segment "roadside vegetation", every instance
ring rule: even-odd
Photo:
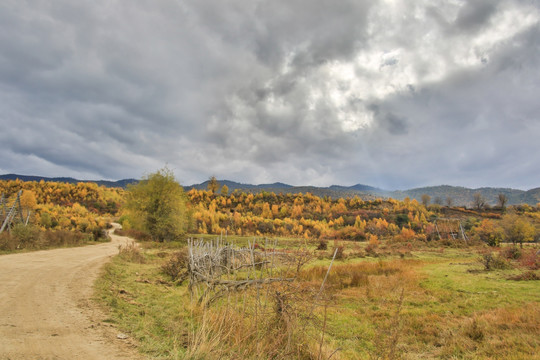
[[[58,247],[85,245],[108,240],[105,231],[109,223],[117,213],[123,201],[123,189],[108,188],[91,183],[85,183],[71,184],[56,182],[33,181],[25,182],[18,180],[10,181],[0,181],[0,192],[4,197],[5,202],[2,206],[0,219],[3,222],[7,213],[16,199],[18,193],[22,191],[20,198],[20,216],[16,217],[16,221],[5,228],[0,235],[0,253],[46,249]],[[29,223],[25,226],[27,218]]]
[[[540,264],[534,246],[524,246],[518,259],[511,256],[513,246],[486,249],[485,245],[449,247],[439,243],[414,242],[404,247],[399,244],[379,244],[374,250],[369,244],[345,241],[323,250],[317,250],[318,242],[302,243],[295,239],[279,239],[279,251],[293,253],[304,249],[311,255],[291,281],[230,291],[207,306],[190,290],[185,242],[160,243],[141,242],[139,248],[126,249],[107,266],[103,276],[97,284],[98,298],[110,308],[110,321],[133,336],[140,344],[140,350],[150,358],[179,359],[376,359],[461,358],[538,359],[540,316],[538,272]],[[486,250],[504,266],[486,268],[485,261]],[[337,247],[344,251],[327,272]],[[253,240],[245,238],[228,238],[239,245]],[[261,239],[257,246],[262,248],[265,241]],[[323,291],[316,297],[324,281]]]
[[[308,194],[285,195],[263,192],[259,194],[231,193],[211,181],[209,191],[191,190],[186,195],[183,230],[187,233],[161,240],[146,226],[133,220],[131,209],[122,210],[120,221],[127,226],[119,233],[139,238],[139,246],[126,247],[106,268],[96,287],[98,297],[110,310],[110,321],[139,341],[141,351],[150,358],[185,359],[413,359],[424,358],[458,359],[538,359],[540,321],[538,233],[540,218],[539,207],[524,206],[488,208],[483,202],[472,208],[446,206],[407,199],[403,201],[321,198]],[[240,258],[249,260],[239,264]]]
[[[495,207],[489,207],[481,197],[474,197],[470,207],[454,207],[450,199],[437,199],[405,200],[318,197],[310,194],[243,193],[230,191],[211,178],[209,189],[184,192],[169,169],[162,169],[125,190],[100,187],[94,184],[74,184],[10,181],[0,182],[0,192],[5,194],[8,205],[20,190],[24,215],[30,212],[29,225],[15,224],[0,235],[0,253],[93,243],[104,240],[103,231],[114,218],[124,226],[117,234],[138,239],[137,244],[122,247],[96,284],[96,297],[109,311],[108,321],[138,341],[142,353],[153,359],[403,359],[433,358],[450,359],[539,359],[540,303],[540,262],[538,238],[540,227],[540,206],[508,206],[503,196]],[[228,254],[225,259],[214,255]]]

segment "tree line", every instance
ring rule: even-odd
[[[448,216],[461,219],[465,229],[472,238],[495,245],[503,241],[528,242],[536,240],[540,218],[539,207],[513,207],[487,210],[483,207],[473,209],[433,206],[406,198],[402,201],[387,199],[363,200],[357,196],[345,198],[318,197],[309,193],[287,194],[270,192],[250,193],[235,191],[230,194],[226,186],[220,188],[218,181],[213,176],[208,183],[208,190],[192,189],[185,194],[169,169],[163,169],[143,179],[139,184],[128,187],[122,221],[127,228],[131,227],[147,232],[158,241],[180,238],[186,233],[199,234],[295,237],[310,239],[332,239],[376,242],[383,239],[399,241],[425,240],[436,240],[438,234],[433,222],[436,218]],[[166,194],[161,205],[153,193]],[[169,190],[156,190],[156,186],[165,188]]]

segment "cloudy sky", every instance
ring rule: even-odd
[[[0,2],[0,173],[103,179],[137,178],[168,165],[183,185],[205,181],[209,176],[249,183],[285,182],[295,185],[367,184],[388,189],[403,189],[430,185],[499,186],[527,189],[540,186],[540,3],[536,0],[401,0],[139,0],[4,0]]]

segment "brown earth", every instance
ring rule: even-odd
[[[103,265],[114,255],[118,253],[118,245],[126,243],[130,239],[111,234],[112,242],[76,248],[68,248],[0,256],[0,360],[38,359],[42,360],[73,359],[140,359],[135,349],[134,343],[130,338],[118,339],[125,337],[104,321],[106,317],[97,305],[92,302],[93,284],[98,276]]]

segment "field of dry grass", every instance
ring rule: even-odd
[[[228,292],[207,306],[197,301],[182,276],[174,277],[174,272],[181,272],[186,260],[179,254],[182,244],[163,245],[143,243],[139,255],[132,247],[109,264],[96,286],[98,298],[110,308],[110,321],[139,341],[141,352],[151,358],[178,359],[504,359],[539,359],[540,338],[540,283],[536,280],[514,280],[533,278],[539,274],[536,249],[522,249],[517,259],[507,259],[508,250],[497,248],[492,256],[505,265],[488,271],[483,262],[487,247],[450,247],[435,243],[374,244],[339,242],[323,250],[316,250],[318,242],[280,240],[280,250],[293,252],[300,248],[308,248],[311,259],[292,272],[296,281],[272,283],[264,286]],[[335,247],[343,247],[341,256],[334,261],[328,272]],[[248,241],[238,237],[237,242]]]

